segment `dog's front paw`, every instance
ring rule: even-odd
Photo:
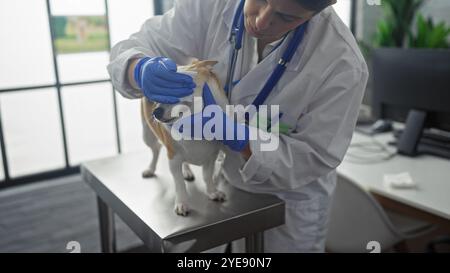
[[[157,176],[155,175],[155,171],[150,169],[145,169],[147,170],[143,171],[142,176],[144,178],[149,178]]]
[[[189,212],[189,210],[188,206],[184,203],[176,203],[175,206],[175,213],[178,215],[183,216],[187,216]]]
[[[221,202],[225,201],[226,200],[226,196],[225,193],[222,192],[217,190],[218,191],[213,192],[208,194],[209,198],[210,199],[214,201]]]

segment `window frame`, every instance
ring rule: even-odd
[[[61,83],[60,78],[60,74],[58,69],[57,56],[55,41],[55,31],[52,22],[52,13],[50,0],[45,0],[48,22],[50,31],[52,58],[55,76],[55,83],[47,85],[36,85],[13,88],[0,89],[0,94],[15,92],[28,91],[39,92],[39,90],[44,90],[48,88],[52,88],[56,89],[58,102],[58,109],[60,118],[60,122],[63,146],[65,167],[61,169],[57,169],[18,177],[11,177],[9,167],[8,156],[8,148],[5,143],[4,130],[2,119],[1,108],[0,111],[0,142],[2,162],[4,171],[4,177],[0,182],[0,189],[16,186],[23,184],[32,183],[44,180],[80,173],[80,166],[70,166],[69,154],[63,104],[62,101],[62,88],[70,86],[81,86],[102,83],[111,83],[111,80],[107,78],[98,80],[86,81],[81,81],[66,83]],[[113,101],[115,134],[117,154],[122,154],[120,134],[120,127],[118,113],[118,104],[115,90],[111,84],[111,91],[113,94]],[[105,10],[105,15],[107,27],[107,36],[108,46],[107,51],[109,54],[111,49],[110,22],[108,7],[108,0],[104,0]],[[155,15],[161,14],[163,6],[161,0],[153,0]]]

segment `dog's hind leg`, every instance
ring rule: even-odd
[[[176,156],[169,160],[169,166],[174,180],[176,193],[175,202],[175,211],[178,215],[187,216],[189,209],[187,205],[188,195],[186,187],[184,180],[182,169],[183,162],[180,157]]]
[[[183,163],[183,169],[182,167],[183,176],[186,181],[191,182],[195,180],[195,177],[188,163]]]
[[[214,181],[214,172],[215,162],[213,159],[212,161],[207,163],[208,164],[203,165],[203,177],[206,184],[206,188],[209,199],[216,201],[222,202],[226,199],[226,195],[222,192],[217,189],[216,184]]]

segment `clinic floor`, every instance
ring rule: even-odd
[[[80,176],[72,176],[66,178],[0,191],[0,252],[11,252],[18,253],[41,252],[62,253],[70,251],[65,249],[69,241],[78,241],[81,246],[81,252],[85,253],[100,252],[100,244],[96,200],[94,192],[82,181]],[[144,248],[134,248],[141,246],[141,240],[116,216],[117,247],[119,251],[143,252]]]

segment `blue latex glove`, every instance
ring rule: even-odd
[[[196,86],[192,78],[192,77],[177,72],[177,66],[175,62],[168,58],[159,57],[151,58],[147,57],[140,60],[136,65],[134,72],[134,78],[139,87],[147,98],[152,101],[167,104],[175,104],[180,102],[180,98],[188,96],[192,94],[193,90]]]
[[[198,139],[217,140],[221,141],[232,150],[239,152],[243,150],[247,145],[249,141],[249,128],[244,124],[239,123],[228,117],[222,109],[217,105],[215,100],[208,85],[206,83],[203,88],[203,97],[204,107],[203,111],[178,120],[174,125],[183,136],[193,139]]]

